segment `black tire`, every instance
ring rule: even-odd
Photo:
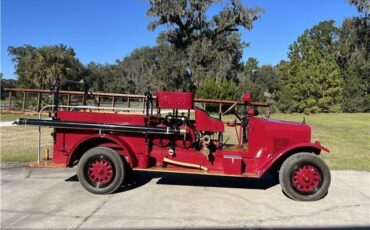
[[[279,174],[279,178],[280,184],[284,193],[289,197],[294,200],[301,201],[313,201],[318,200],[322,198],[328,193],[328,189],[330,185],[331,179],[331,175],[328,167],[324,161],[319,157],[312,153],[301,152],[303,153],[297,153],[291,156],[285,160],[281,167]]]
[[[90,192],[96,194],[108,194],[113,192],[117,190],[121,185],[125,177],[125,165],[121,157],[117,152],[110,148],[104,147],[96,147],[87,151],[81,158],[78,165],[78,171],[77,175],[80,182],[83,187]]]

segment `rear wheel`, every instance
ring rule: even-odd
[[[78,165],[78,171],[77,175],[80,182],[83,187],[90,192],[97,194],[108,194],[113,192],[119,188],[123,181],[125,176],[124,163],[121,157],[117,152],[112,149],[105,147],[96,147],[87,151],[81,158]]]
[[[295,200],[306,201],[313,201],[318,200],[322,198],[327,194],[329,186],[331,181],[331,177],[329,169],[325,162],[319,157],[317,155],[310,153],[298,153],[293,155],[286,160],[281,167],[279,174],[279,178],[281,186],[286,195]]]

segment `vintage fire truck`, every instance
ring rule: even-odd
[[[250,93],[243,94],[241,107],[236,103],[228,108],[225,114],[235,114],[235,121],[226,123],[209,115],[206,111],[194,106],[194,97],[192,93],[184,92],[157,92],[155,98],[150,94],[146,94],[146,108],[143,114],[127,114],[95,112],[86,110],[72,111],[58,107],[58,102],[53,106],[52,119],[32,119],[20,118],[15,123],[19,125],[29,125],[53,127],[54,146],[52,159],[54,163],[72,167],[77,166],[77,176],[82,186],[91,193],[102,194],[112,193],[120,187],[129,170],[138,170],[160,172],[259,178],[268,173],[279,177],[280,184],[285,194],[294,200],[311,201],[320,199],[327,194],[331,178],[329,168],[319,156],[321,151],[330,152],[318,142],[311,143],[311,128],[303,122],[296,123],[257,117],[258,113],[257,108],[252,102]],[[238,143],[233,145],[227,144],[223,137],[226,125],[235,128]]]

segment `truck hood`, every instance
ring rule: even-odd
[[[301,123],[269,119],[256,118],[252,118],[258,123],[262,123],[266,133],[266,135],[274,141],[282,141],[290,144],[299,143],[311,143],[311,130],[310,126]]]
[[[310,143],[311,141],[311,130],[310,126],[307,125],[302,123],[287,121],[276,120],[272,119],[264,119],[265,127],[268,132],[274,137],[278,137],[283,136],[292,140],[297,139],[301,142],[305,142]]]

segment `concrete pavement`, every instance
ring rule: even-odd
[[[12,124],[15,122],[14,121],[0,121],[0,127],[5,127],[16,126]]]
[[[1,229],[45,228],[49,229],[106,228],[196,228],[204,227],[222,229],[240,227],[260,228],[271,227],[341,227],[370,226],[370,173],[353,171],[332,171],[332,184],[328,194],[324,199],[314,202],[296,202],[286,197],[282,192],[279,184],[272,178],[267,176],[262,181],[239,178],[194,176],[196,175],[136,173],[132,179],[128,180],[117,193],[109,195],[93,195],[83,189],[76,178],[76,169],[56,169],[28,168],[3,164],[1,171]]]

